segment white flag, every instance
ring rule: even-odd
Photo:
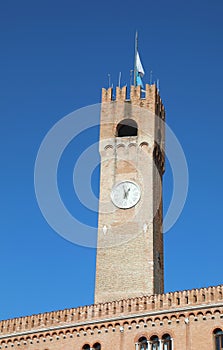
[[[136,59],[136,68],[141,77],[143,77],[145,73],[142,65],[140,59],[138,51],[137,50]]]

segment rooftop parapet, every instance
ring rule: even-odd
[[[127,86],[122,87],[116,87],[114,95],[114,89],[110,87],[107,89],[103,88],[102,91],[102,100],[101,98],[102,103],[111,102],[127,102],[143,107],[150,109],[153,112],[165,119],[165,112],[163,104],[159,94],[156,84],[146,84],[144,91],[140,86],[131,86],[130,91],[130,98],[127,98]]]
[[[125,315],[132,315],[150,312],[170,312],[176,310],[204,307],[208,307],[212,305],[216,305],[223,306],[223,285],[218,285],[220,286],[212,287],[180,291],[169,293],[122,300],[100,304],[93,305],[44,313],[35,315],[0,321],[0,338],[4,337],[8,334],[13,334],[43,329],[53,327],[92,321],[93,322],[102,319],[108,319],[116,316],[120,318]]]

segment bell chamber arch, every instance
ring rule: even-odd
[[[135,120],[126,118],[128,119],[124,119],[120,122],[119,123],[116,128],[116,137],[124,137],[137,136],[138,134],[138,126]]]

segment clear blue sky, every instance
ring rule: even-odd
[[[219,284],[223,283],[222,262],[222,248],[223,186],[222,182],[223,116],[222,108],[223,54],[222,38],[223,34],[223,4],[222,0],[168,1],[89,1],[33,1],[13,1],[0,3],[0,36],[1,40],[0,69],[1,163],[1,213],[0,260],[1,264],[0,319],[8,318],[89,304],[93,303],[95,268],[95,250],[75,245],[63,239],[51,229],[40,212],[35,195],[33,179],[35,158],[42,140],[50,128],[65,115],[81,107],[100,102],[101,88],[108,85],[107,74],[111,74],[113,84],[117,85],[118,73],[122,71],[122,84],[129,83],[129,72],[133,65],[135,29],[139,30],[139,45],[141,57],[146,73],[144,82],[149,81],[149,71],[153,70],[154,79],[159,78],[162,97],[167,111],[167,122],[177,136],[184,150],[188,164],[190,179],[188,197],[183,212],[175,225],[165,236],[165,291],[172,291]],[[76,149],[70,145],[61,163],[65,168],[61,170],[60,187],[66,205],[77,218],[93,225],[97,224],[97,215],[82,208],[75,199],[72,184],[72,172]],[[167,165],[164,183],[165,211],[168,206],[172,185],[171,171]],[[98,172],[96,168],[93,182],[97,193]],[[91,139],[97,139],[97,129]]]

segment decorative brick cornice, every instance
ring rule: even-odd
[[[106,322],[109,320],[133,318],[140,316],[158,314],[169,313],[215,307],[222,307],[223,301],[223,285],[218,286],[198,289],[179,291],[172,293],[161,294],[111,302],[102,304],[98,304],[70,309],[45,313],[0,321],[0,336],[25,333],[26,334],[45,330],[63,328],[85,324],[91,324],[101,322]]]

